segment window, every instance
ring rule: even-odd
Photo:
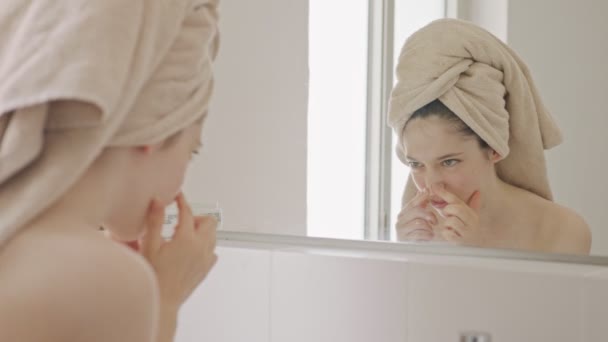
[[[444,1],[397,0],[395,4],[394,27],[393,43],[395,47],[393,53],[393,74],[396,67],[401,48],[407,38],[417,30],[432,21],[445,16],[447,6]],[[402,163],[397,157],[393,148],[391,156],[390,205],[390,235],[390,239],[395,239],[395,233],[393,228],[395,225],[397,216],[401,209],[401,198],[409,173],[409,168]],[[397,142],[397,136],[392,132],[392,141]]]
[[[363,239],[365,191],[365,168],[367,72],[368,0],[309,0],[309,79],[307,189],[307,227],[309,236],[316,236],[355,239]]]
[[[387,102],[393,83],[393,75],[399,51],[407,36],[430,21],[445,16],[445,0],[309,0],[309,60],[310,74],[308,120],[307,233],[311,236],[351,239],[392,239],[395,219],[400,209],[400,199],[409,170],[394,156],[395,137],[386,123]]]

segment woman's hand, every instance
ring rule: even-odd
[[[179,211],[179,220],[171,240],[165,241],[161,234],[164,221],[164,207],[159,201],[155,200],[151,203],[147,218],[147,229],[139,244],[139,251],[149,262],[155,271],[160,291],[161,307],[166,306],[177,309],[190,295],[194,290],[204,279],[216,262],[217,258],[214,252],[216,241],[216,232],[217,220],[212,216],[194,217],[189,206],[186,201],[183,194],[179,194],[176,200]]]
[[[428,241],[433,240],[434,236],[433,225],[437,224],[437,218],[433,212],[428,208],[429,198],[429,193],[427,189],[425,189],[417,193],[417,195],[404,206],[398,216],[396,226],[398,241]]]
[[[483,245],[484,241],[483,235],[480,226],[479,214],[481,205],[481,197],[479,191],[475,191],[466,203],[455,195],[446,190],[443,186],[437,185],[433,185],[431,188],[432,193],[444,200],[448,204],[444,207],[436,210],[443,217],[442,224],[441,235],[448,241],[462,243],[463,245],[478,246]]]
[[[176,328],[176,322],[179,309],[183,303],[203,280],[217,261],[217,257],[214,252],[216,241],[216,234],[217,220],[213,215],[194,217],[182,193],[176,199],[179,211],[179,220],[171,240],[167,241],[161,235],[165,217],[164,212],[164,206],[157,200],[153,200],[146,216],[146,230],[143,237],[139,241],[121,242],[109,231],[104,232],[112,239],[124,244],[145,257],[154,270],[158,283],[160,295],[160,314],[157,335],[157,342],[172,342]]]

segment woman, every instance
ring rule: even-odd
[[[217,50],[217,2],[212,0],[134,1],[106,0],[33,1],[7,0],[0,8],[0,148],[0,341],[172,341],[179,307],[207,274],[215,262],[215,220],[211,217],[194,217],[180,189],[190,156],[199,149],[202,124],[207,111],[212,86],[211,65]],[[170,242],[161,238],[165,206],[176,200],[179,208],[179,223]],[[112,239],[99,232],[100,225],[108,230]]]
[[[526,66],[512,50],[488,32],[468,22],[451,19],[442,19],[429,24],[411,36],[402,49],[397,68],[398,81],[391,96],[389,119],[391,125],[400,138],[397,150],[400,159],[412,169],[403,198],[404,204],[396,225],[399,240],[445,240],[471,246],[509,248],[558,253],[589,253],[591,238],[588,226],[577,213],[553,202],[547,176],[543,150],[561,143],[561,133],[542,103]]]

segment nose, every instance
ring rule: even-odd
[[[433,185],[437,185],[441,186],[441,185],[445,186],[445,184],[442,176],[440,172],[433,170],[429,168],[426,173],[425,176],[425,188],[429,188]]]

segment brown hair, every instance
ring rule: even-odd
[[[457,131],[465,136],[475,137],[482,149],[489,148],[489,145],[478,135],[463,121],[453,112],[439,100],[437,99],[415,111],[405,124],[404,129],[411,120],[426,118],[433,116],[449,121],[457,130]]]

